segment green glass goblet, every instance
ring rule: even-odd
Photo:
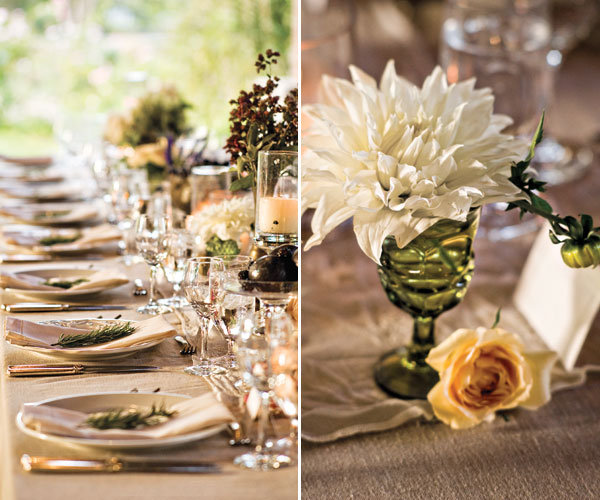
[[[469,212],[466,221],[460,222],[446,219],[439,221],[403,248],[398,248],[394,237],[390,236],[384,240],[380,266],[378,267],[379,277],[389,299],[392,303],[410,314],[414,320],[412,343],[385,354],[375,366],[375,379],[379,386],[393,396],[409,399],[425,399],[429,391],[439,380],[437,373],[425,361],[430,349],[434,346],[434,322],[439,315],[457,305],[464,298],[474,270],[474,255],[472,246],[478,226],[480,209],[474,209]]]

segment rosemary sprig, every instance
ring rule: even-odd
[[[89,346],[104,343],[131,335],[135,331],[135,327],[129,321],[128,323],[107,326],[95,329],[85,333],[80,334],[68,335],[61,334],[57,342],[52,344],[67,348]]]
[[[82,278],[70,281],[66,280],[61,281],[53,278],[53,279],[46,280],[43,284],[49,286],[57,287],[64,289],[69,289],[79,284],[90,281],[88,279]]]
[[[163,403],[159,408],[152,404],[151,410],[142,410],[134,406],[127,408],[116,408],[105,411],[92,414],[86,419],[84,425],[102,430],[109,429],[133,429],[158,425],[163,423],[177,413],[174,411],[169,411]]]
[[[58,235],[45,237],[39,240],[39,244],[43,246],[50,246],[58,244],[71,243],[81,238],[81,234],[78,233],[72,236],[62,236]]]
[[[536,180],[528,169],[534,156],[535,148],[542,140],[543,134],[544,112],[541,118],[533,138],[526,158],[511,166],[511,172],[510,181],[528,196],[529,200],[517,200],[508,204],[506,211],[519,208],[521,217],[528,212],[542,217],[549,221],[551,228],[549,236],[552,242],[556,244],[562,244],[561,254],[565,263],[571,267],[588,267],[600,264],[600,227],[594,227],[593,218],[587,214],[581,214],[579,219],[572,216],[563,217],[554,213],[551,205],[535,192],[545,192],[546,183]]]
[[[39,213],[35,215],[34,215],[33,219],[36,220],[43,220],[49,218],[54,218],[63,217],[69,214],[70,212],[69,210],[66,210],[62,211],[48,211]]]

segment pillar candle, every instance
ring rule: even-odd
[[[298,232],[298,200],[295,198],[273,197],[261,197],[259,203],[259,211],[258,230],[265,233],[287,234]]]

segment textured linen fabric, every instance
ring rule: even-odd
[[[224,433],[180,447],[142,450],[128,453],[137,456],[155,457],[216,462],[224,469],[218,474],[41,474],[24,473],[18,461],[22,454],[75,458],[80,457],[108,457],[112,452],[97,449],[65,446],[32,438],[20,432],[16,427],[15,418],[22,404],[56,397],[90,393],[139,390],[149,392],[159,389],[161,393],[170,393],[197,396],[212,390],[202,378],[183,373],[183,368],[191,363],[191,357],[179,355],[180,346],[169,338],[156,347],[116,361],[123,364],[158,365],[165,369],[157,373],[103,374],[91,374],[59,377],[9,378],[5,375],[7,364],[56,362],[56,359],[38,355],[11,346],[4,341],[0,342],[0,499],[5,500],[62,500],[66,498],[79,498],[88,500],[122,499],[159,500],[257,498],[296,499],[298,489],[298,467],[292,467],[276,471],[260,473],[241,470],[232,464],[234,458],[251,448],[228,446],[228,434]],[[39,314],[35,313],[15,315],[31,321],[56,318],[114,317],[121,313],[123,319],[142,320],[149,318],[136,313],[135,309],[147,301],[147,297],[133,297],[133,283],[98,296],[93,302],[128,305],[128,309],[123,311],[83,311]],[[147,286],[148,269],[145,263],[126,268],[115,259],[92,262],[94,269],[105,267],[126,272],[132,282],[135,277],[144,278]],[[3,269],[12,271],[24,268],[45,268],[60,265],[55,263],[39,265],[2,265]],[[209,347],[216,352],[224,346],[216,336]],[[166,315],[167,319],[174,325],[178,324],[177,315]],[[6,314],[0,316],[0,331],[3,335]],[[15,297],[5,296],[1,299],[8,302],[21,300]],[[74,262],[74,266],[89,267],[89,262]],[[60,262],[61,267],[72,263]]]

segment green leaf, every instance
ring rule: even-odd
[[[556,235],[553,230],[549,230],[549,237],[553,244],[560,244],[561,242]]]
[[[499,324],[501,315],[501,307],[499,307],[496,313],[494,322],[491,327],[493,330]]]
[[[581,222],[583,230],[583,236],[584,238],[588,236],[589,234],[593,229],[593,219],[590,215],[586,214],[582,214],[581,217]]]
[[[234,192],[236,191],[249,189],[254,186],[254,173],[250,173],[250,174],[244,177],[240,177],[231,183],[230,187],[230,191]]]
[[[538,196],[534,194],[530,195],[531,202],[534,207],[535,208],[545,213],[551,214],[553,210],[552,211],[552,206],[545,200]]]
[[[525,160],[528,166],[534,156],[535,152],[535,148],[541,141],[543,137],[543,127],[545,115],[545,111],[543,111],[539,122],[535,132],[534,136],[530,145],[529,152]]]

